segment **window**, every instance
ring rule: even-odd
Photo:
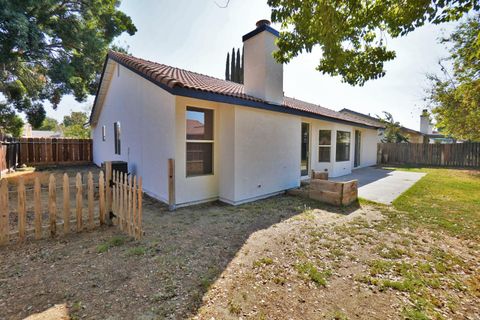
[[[187,107],[186,118],[186,177],[213,174],[213,110],[203,109],[191,107]]]
[[[331,131],[329,130],[319,130],[319,146],[318,161],[321,162],[330,162],[331,141]]]
[[[350,132],[342,131],[337,131],[336,152],[336,160],[337,162],[344,161],[349,161],[350,155]]]
[[[120,122],[115,122],[114,125],[114,144],[115,154],[121,155],[121,146],[120,131],[121,133],[120,126]]]
[[[106,141],[106,127],[104,124],[102,127],[102,141]]]

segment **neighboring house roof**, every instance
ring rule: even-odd
[[[365,114],[358,112],[345,108],[339,111],[341,113],[348,114],[358,119],[365,119],[365,121],[368,121],[372,123],[372,125],[375,125],[381,128],[385,128],[385,126],[378,118]],[[420,132],[403,126],[399,127],[404,131],[413,134],[424,135]]]
[[[61,132],[54,131],[40,130],[31,130],[31,135],[28,137],[35,138],[58,138],[63,136]]]
[[[109,58],[155,84],[175,95],[184,96],[206,100],[242,105],[266,109],[268,110],[293,114],[325,120],[353,124],[358,126],[371,127],[377,128],[379,126],[363,119],[358,119],[314,104],[291,98],[285,97],[282,105],[278,105],[270,103],[258,98],[245,94],[244,86],[240,84],[181,69],[150,61],[138,58],[118,52],[110,51],[108,54],[102,75],[102,80]],[[107,89],[102,87],[101,82],[93,107],[90,122],[94,122],[99,95],[105,95]]]
[[[204,124],[197,120],[195,120],[187,119],[187,127],[186,131],[187,135],[202,135],[205,133],[204,130]]]

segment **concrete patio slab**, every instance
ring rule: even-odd
[[[329,179],[333,181],[348,181],[356,179],[358,180],[359,189],[358,193],[359,197],[369,200],[385,204],[391,204],[395,199],[412,186],[427,173],[408,172],[382,169],[373,167],[368,167],[366,168],[356,169],[350,174],[345,176]]]

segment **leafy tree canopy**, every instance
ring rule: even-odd
[[[385,76],[384,63],[395,58],[395,51],[387,49],[386,40],[386,34],[393,38],[405,35],[426,23],[438,24],[444,22],[458,20],[466,13],[473,9],[480,10],[480,2],[475,0],[406,0],[402,1],[394,0],[338,0],[268,0],[268,4],[272,9],[272,21],[280,23],[283,29],[278,40],[279,51],[275,52],[275,57],[279,62],[286,63],[304,51],[311,52],[314,46],[319,45],[323,52],[316,70],[334,76],[341,76],[342,80],[352,85],[362,85],[368,80]]]
[[[11,136],[16,137],[20,137],[23,129],[24,123],[20,116],[16,115],[14,111],[5,104],[0,104],[0,133],[13,135]]]
[[[51,131],[55,131],[57,130],[59,125],[57,120],[53,118],[47,117],[45,117],[45,118],[42,123],[42,124],[38,129],[38,130]]]
[[[115,0],[0,0],[0,89],[10,109],[25,113],[28,120],[34,128],[40,127],[45,117],[44,102],[49,101],[56,108],[64,94],[73,94],[78,101],[84,100],[88,95],[95,92],[98,82],[98,75],[109,46],[113,39],[124,32],[133,35],[136,29],[130,18],[118,9],[120,2]]]
[[[395,121],[391,113],[383,111],[384,117],[377,116],[381,123],[385,125],[385,128],[383,132],[382,143],[396,143],[409,142],[409,135],[403,135],[401,131],[401,126],[399,122]]]
[[[458,139],[471,140],[480,141],[480,14],[476,14],[465,22],[460,24],[450,37],[441,41],[451,45],[450,51],[451,55],[449,60],[453,62],[453,72],[451,76],[444,70],[444,77],[435,76],[433,75],[428,77],[432,80],[432,86],[429,98],[432,108],[433,113],[437,121],[437,126],[444,133]]]
[[[88,116],[86,112],[78,112],[72,111],[70,115],[65,115],[61,126],[65,137],[76,138],[80,138],[84,139],[90,137],[90,127],[87,125],[88,121]]]

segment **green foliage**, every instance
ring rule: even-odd
[[[17,115],[15,113],[12,108],[5,104],[0,104],[0,133],[4,133],[12,135],[14,137],[21,137],[22,131],[24,124],[23,120]]]
[[[86,112],[76,112],[72,111],[70,115],[64,116],[64,118],[61,126],[65,137],[85,139],[90,137],[90,127],[87,125],[88,121],[88,116]]]
[[[385,126],[383,134],[382,143],[397,143],[408,142],[409,138],[408,135],[403,135],[401,131],[401,127],[400,123],[394,120],[392,115],[388,112],[384,111],[384,119],[377,115],[377,117]]]
[[[0,0],[0,63],[2,67],[0,74],[0,93],[4,95],[7,105],[13,110],[24,112],[34,128],[40,127],[45,117],[44,102],[48,101],[56,108],[64,94],[73,94],[78,101],[84,100],[88,94],[94,94],[98,83],[98,75],[110,44],[114,38],[125,32],[134,34],[136,29],[130,18],[118,9],[119,0],[85,0],[81,1],[67,0]]]
[[[243,84],[244,74],[243,76],[244,71],[244,67],[243,60],[244,62],[243,52],[242,48],[242,54],[240,54],[240,49],[235,50],[235,48],[232,49],[231,62],[230,59],[230,53],[227,53],[226,65],[225,70],[225,78],[226,80],[238,83]]]
[[[461,24],[449,38],[443,40],[443,42],[453,45],[450,50],[451,55],[449,59],[453,62],[453,73],[450,77],[445,71],[445,77],[442,78],[434,75],[428,76],[432,82],[429,99],[433,108],[432,111],[437,121],[437,125],[444,133],[457,139],[472,140],[480,141],[480,21],[480,13]]]
[[[363,85],[366,81],[385,76],[384,63],[395,58],[395,51],[387,49],[385,38],[386,33],[393,38],[405,35],[419,27],[427,23],[437,24],[448,21],[456,21],[472,9],[480,10],[480,2],[463,0],[459,1],[452,0],[442,1],[417,1],[413,0],[403,1],[370,0],[362,1],[343,0],[339,1],[309,0],[268,0],[268,4],[272,9],[272,21],[280,23],[282,27],[282,31],[278,40],[279,51],[274,54],[275,58],[280,62],[287,63],[302,52],[311,52],[316,45],[323,51],[316,70],[326,74],[342,76],[342,80],[352,85]]]
[[[46,117],[43,121],[41,126],[37,129],[42,130],[49,131],[53,131],[57,130],[59,125],[57,120],[49,117]]]
[[[305,262],[307,263],[302,263],[295,265],[295,267],[299,273],[306,277],[318,285],[322,286],[326,286],[327,282],[327,278],[331,275],[331,271],[329,270],[319,271],[316,266],[312,263],[310,262]]]

